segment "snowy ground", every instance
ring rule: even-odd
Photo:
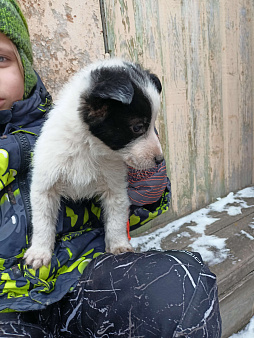
[[[162,250],[161,243],[163,238],[165,238],[171,234],[177,232],[176,239],[180,237],[191,237],[190,233],[187,231],[180,232],[181,227],[185,224],[196,224],[188,226],[188,228],[199,235],[197,239],[193,239],[192,243],[189,246],[192,251],[198,251],[201,255],[204,261],[211,266],[220,263],[226,259],[229,254],[229,250],[226,246],[226,242],[227,238],[221,238],[214,235],[206,235],[205,231],[207,227],[218,220],[219,218],[215,218],[208,214],[212,211],[219,213],[224,211],[228,213],[228,215],[234,216],[242,213],[242,209],[252,207],[247,205],[246,201],[242,198],[254,198],[254,187],[250,187],[235,193],[230,193],[224,198],[218,198],[217,201],[204,208],[201,209],[168,224],[162,228],[158,229],[151,233],[130,240],[134,248],[139,248],[140,251],[146,251],[154,249],[158,250]],[[239,234],[246,236],[251,240],[254,240],[254,221],[249,226],[250,230],[250,234],[243,230]]]
[[[205,231],[207,227],[218,220],[220,218],[215,218],[208,214],[212,211],[219,213],[225,211],[232,216],[242,213],[242,208],[249,208],[244,198],[254,198],[254,187],[250,187],[235,193],[230,193],[224,198],[218,198],[216,202],[211,204],[205,208],[199,210],[168,224],[162,228],[155,230],[153,233],[130,239],[134,248],[139,248],[140,251],[145,251],[154,249],[158,250],[162,250],[161,243],[163,238],[177,232],[176,238],[183,237],[190,237],[190,233],[186,231],[182,232],[180,230],[184,224],[196,224],[188,226],[189,229],[199,234],[198,239],[194,240],[190,246],[189,246],[191,250],[199,252],[205,261],[210,265],[215,265],[225,260],[229,254],[229,250],[226,246],[226,238],[220,238],[214,235],[210,236],[206,235]],[[230,338],[254,338],[254,316],[244,330],[231,336]],[[247,236],[250,240],[254,240],[254,220],[249,225],[250,232],[247,232],[241,229],[241,235]]]
[[[254,317],[253,317],[250,322],[247,326],[245,326],[247,327],[238,333],[231,336],[230,338],[253,338],[254,336]]]

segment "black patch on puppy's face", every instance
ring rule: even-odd
[[[118,150],[123,148],[132,141],[143,135],[147,132],[151,121],[152,115],[151,105],[148,99],[141,90],[131,79],[128,69],[118,68],[114,69],[110,68],[101,68],[91,75],[95,84],[90,93],[85,93],[81,98],[80,112],[85,123],[87,123],[92,134],[98,138],[113,150]]]

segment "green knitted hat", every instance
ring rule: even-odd
[[[16,1],[14,0],[0,0],[0,31],[8,37],[16,46],[22,61],[24,72],[25,79],[24,84],[25,88],[24,93],[24,99],[29,97],[30,94],[37,82],[37,77],[33,69],[33,60],[32,49],[29,34],[28,27],[25,19]]]

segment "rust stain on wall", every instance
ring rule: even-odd
[[[72,15],[72,8],[67,5],[64,6],[66,14],[66,18],[69,22],[73,23],[74,21],[74,19]],[[76,18],[76,15],[75,16]]]

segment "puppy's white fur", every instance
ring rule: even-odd
[[[90,72],[98,67],[123,66],[123,61],[113,59],[93,64],[76,74],[62,90],[56,103],[43,127],[34,150],[31,195],[33,233],[31,246],[25,254],[26,263],[32,265],[35,270],[43,265],[47,266],[50,262],[54,246],[56,225],[61,196],[75,200],[90,198],[100,195],[105,219],[105,233],[106,251],[116,254],[133,250],[128,240],[126,232],[126,225],[128,218],[129,199],[127,193],[126,170],[126,164],[141,169],[153,168],[155,156],[162,154],[161,146],[154,132],[154,123],[160,103],[159,95],[154,86],[148,83],[145,91],[150,100],[152,108],[152,120],[146,137],[135,140],[124,148],[116,151],[112,150],[90,132],[87,124],[81,121],[79,110],[80,95],[90,88]]]

